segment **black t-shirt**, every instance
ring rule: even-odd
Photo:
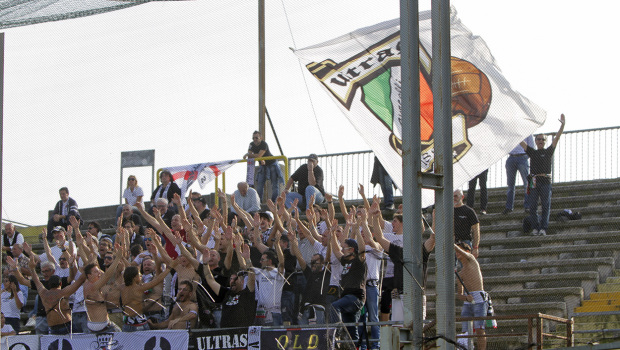
[[[303,272],[307,282],[306,288],[303,292],[303,297],[302,299],[303,303],[316,304],[327,306],[326,297],[328,294],[331,274],[328,268],[318,272],[313,272],[309,264],[303,271]]]
[[[476,214],[474,210],[466,205],[454,208],[454,230],[455,242],[465,240],[472,241],[471,227],[479,222]]]
[[[530,173],[534,175],[545,174],[551,174],[552,168],[553,156],[555,148],[551,146],[545,149],[535,149],[528,146],[526,152],[530,158]],[[549,182],[549,179],[546,177],[537,177],[536,181],[545,181]]]
[[[220,290],[220,295],[223,296],[224,301],[222,307],[221,328],[236,327],[248,327],[253,325],[256,312],[255,292],[251,292],[246,286],[240,293],[233,293],[230,288],[222,287]]]
[[[404,251],[403,247],[390,243],[388,254],[390,258],[394,264],[394,287],[399,289],[401,293],[403,290],[403,267],[404,263],[403,258]],[[423,258],[423,277],[422,286],[425,287],[426,286],[428,261],[429,260],[430,252],[427,251],[425,246],[423,244],[422,248]]]
[[[255,145],[254,142],[251,142],[248,150],[254,153],[258,153],[262,150],[266,150],[262,157],[266,157],[273,156],[269,149],[268,145],[265,141],[261,141],[260,145]],[[274,159],[270,160],[265,160],[265,165],[270,165],[275,163],[277,161]]]
[[[42,303],[40,299],[37,305],[38,305],[36,313],[37,317],[46,317],[47,315],[45,308]],[[61,280],[61,288],[65,288],[69,285],[67,277],[62,277]],[[49,280],[43,280],[41,279],[40,281],[43,286],[47,289],[49,290],[50,288],[49,284]],[[37,289],[36,285],[35,285],[34,281],[31,281],[31,285],[30,288],[36,291]],[[37,294],[36,298],[39,298],[39,295]]]
[[[285,277],[289,283],[285,283],[282,289],[284,291],[294,291],[297,280],[295,277],[288,278],[295,272],[296,268],[297,260],[295,256],[291,254],[290,249],[284,249],[283,252],[284,257]]]
[[[214,291],[210,287],[204,274],[203,268],[205,264],[201,263],[200,264],[197,270],[196,268],[196,272],[201,279],[202,283],[200,283],[204,286],[208,293],[213,299],[214,303],[221,303],[223,300],[223,296],[216,295]],[[222,286],[225,286],[229,284],[229,277],[224,274],[222,268],[218,266],[211,271],[214,278],[216,282]]]
[[[307,164],[304,164],[299,167],[291,177],[295,181],[298,183],[298,187],[297,192],[305,196],[305,189],[309,186],[308,179],[308,169]],[[314,167],[313,171],[316,183],[316,188],[324,195],[325,193],[323,187],[323,171],[318,165]]]
[[[345,260],[344,255],[341,259],[342,271],[340,284],[343,290],[341,296],[351,294],[365,301],[365,285],[367,274],[367,265],[357,256],[351,260]]]

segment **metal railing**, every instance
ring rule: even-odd
[[[619,157],[620,143],[620,127],[608,127],[610,128],[589,129],[564,132],[556,148],[554,159],[552,176],[555,183],[615,178],[620,177],[620,161]],[[380,186],[372,187],[370,181],[373,165],[374,154],[371,150],[362,151],[319,155],[319,166],[323,169],[324,177],[324,188],[326,192],[337,194],[339,185],[344,185],[345,189],[344,197],[348,200],[362,198],[357,191],[358,184],[364,184],[366,196],[370,198],[375,194],[382,196]],[[507,187],[505,168],[507,155],[489,167],[489,171],[487,183],[488,188]],[[289,169],[293,172],[302,164],[306,162],[307,157],[291,157]],[[549,137],[548,147],[555,133],[546,133]],[[520,176],[517,176],[517,185],[523,185]],[[403,194],[397,189],[393,195],[398,196]]]
[[[495,333],[492,329],[487,331],[484,335],[474,334],[457,336],[457,338],[471,338],[484,337],[488,338],[515,337],[527,336],[527,348],[531,348],[534,346],[539,350],[543,350],[544,338],[548,338],[559,339],[566,342],[566,346],[573,346],[573,327],[574,323],[572,319],[567,319],[541,313],[536,314],[514,315],[500,315],[480,317],[456,317],[455,322],[482,320],[490,320],[494,319],[498,321],[505,320],[517,320],[528,319],[527,333],[512,332],[506,333]],[[566,330],[565,335],[560,335],[544,332],[544,320],[553,322],[565,324]],[[425,325],[423,331],[425,334],[433,330],[436,325],[436,320],[432,320],[429,324]]]

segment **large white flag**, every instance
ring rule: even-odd
[[[396,184],[402,187],[402,130],[401,119],[400,26],[399,18],[358,30],[327,42],[295,51],[296,55],[302,59],[313,76],[320,82],[355,128],[373,150]],[[527,136],[544,123],[546,113],[512,88],[502,74],[485,42],[473,34],[461,23],[453,7],[451,11],[452,127],[454,162],[454,184],[456,188],[486,169],[505,155]],[[431,82],[431,57],[432,47],[430,11],[420,12],[420,37],[419,41],[420,69],[422,171],[431,171],[434,161],[433,140],[433,112]],[[424,203],[429,204],[427,197]]]
[[[239,160],[229,160],[218,162],[204,163],[172,167],[165,168],[172,173],[172,180],[178,185],[181,190],[181,198],[185,201],[185,195],[189,187],[197,180],[201,190],[209,183],[222,173],[224,172],[233,165],[239,162]]]

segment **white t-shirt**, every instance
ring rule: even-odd
[[[401,234],[387,233],[384,232],[384,237],[392,243],[400,247],[403,247],[403,235]],[[386,278],[390,278],[394,277],[394,265],[391,259],[388,259],[385,271],[385,276]]]
[[[10,292],[5,291],[0,294],[1,304],[1,311],[6,318],[20,318],[20,309],[18,309],[16,303],[16,299],[19,299],[24,305],[25,301],[23,293],[19,289],[15,294],[13,299],[10,298]]]
[[[123,194],[123,198],[127,199],[127,203],[132,206],[136,204],[138,197],[143,196],[144,196],[143,189],[142,191],[141,187],[138,186],[134,188],[133,193],[129,187],[125,189]]]
[[[273,268],[271,269],[255,269],[256,277],[255,287],[257,304],[258,307],[263,307],[266,311],[270,311],[273,313],[280,313],[282,288],[283,288],[285,281],[283,275],[278,272],[277,268]]]
[[[365,245],[365,260],[367,267],[367,280],[380,280],[380,275],[382,260],[382,251],[374,249],[368,245]]]
[[[50,250],[53,257],[58,261],[63,252],[62,251],[57,245],[55,245],[50,247]],[[74,243],[69,241],[65,241],[64,246],[65,249],[68,249],[70,243],[71,244],[73,245],[73,251],[76,253],[77,249]],[[39,255],[39,259],[40,258],[42,263],[48,261],[47,254],[43,253]]]
[[[0,330],[1,333],[5,333],[16,332],[10,324],[5,324]]]
[[[333,286],[338,286],[340,285],[340,281],[342,270],[342,266],[340,260],[335,257],[335,254],[332,253],[330,256],[331,270],[330,285]]]

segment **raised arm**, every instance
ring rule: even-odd
[[[109,280],[117,271],[116,271],[122,257],[122,252],[119,245],[115,243],[115,248],[114,253],[115,257],[112,264],[107,268],[104,274],[100,277],[98,281],[94,283],[92,288],[95,290],[100,290]]]
[[[29,279],[25,278],[19,269],[17,263],[12,257],[8,256],[7,255],[6,261],[7,263],[10,267],[12,271],[15,271],[15,276],[20,284],[25,285],[30,287],[31,283]],[[36,274],[36,270],[31,270],[32,274]],[[32,256],[29,258],[32,259]]]
[[[330,230],[330,242],[331,252],[337,260],[341,259],[343,255],[341,249],[340,243],[338,241],[337,236],[334,230]]]
[[[155,217],[152,216],[144,210],[144,204],[140,202],[136,202],[135,206],[137,207],[141,215],[147,222],[148,223],[158,231],[161,232],[160,229],[160,225]],[[160,215],[158,210],[156,215]],[[153,209],[156,209],[156,206],[153,206]]]
[[[161,217],[159,209],[155,208],[154,206],[153,211],[154,215],[158,224],[159,229],[156,228],[158,232],[166,236],[168,240],[173,241],[174,241],[174,234],[173,234],[171,229],[167,226],[163,220],[163,218]]]
[[[358,189],[358,191],[362,198],[364,206],[365,209],[368,210],[370,209],[370,205],[367,199],[365,194],[365,190],[364,186],[360,183]]]
[[[360,234],[358,229],[358,235],[362,236],[361,237],[361,242],[358,237],[358,243],[359,247],[364,247],[362,246],[367,245],[376,250],[381,250],[381,246],[373,240],[372,235],[368,226],[367,221],[367,212],[363,209],[359,218],[358,219],[358,223],[362,229]],[[359,245],[361,243],[364,245]]]
[[[161,257],[160,259],[167,265],[171,263],[173,259],[171,258],[163,247],[161,243],[161,241],[159,237],[155,232],[154,230],[149,228],[147,232],[148,237],[150,237],[153,244],[157,249],[158,252]]]
[[[277,254],[279,264],[278,265],[278,270],[280,274],[284,274],[284,257],[283,252],[279,243],[281,237],[281,233],[279,231],[275,236],[275,243],[274,241],[275,250]]]
[[[177,233],[175,237],[175,240],[173,241],[179,249],[182,255],[187,259],[194,269],[195,270],[200,266],[200,262],[199,262],[194,255],[189,252],[183,243],[182,239],[179,233]],[[173,262],[176,261],[175,259]]]
[[[328,207],[328,211],[327,220],[330,221],[334,219],[335,217],[335,211],[333,201],[333,196],[329,193],[325,193],[325,200],[327,201]]]
[[[293,232],[289,231],[288,234],[290,249],[292,253],[297,259],[300,265],[302,271],[306,269],[307,263],[304,259],[300,251],[298,246],[298,242],[297,238]]]
[[[225,223],[228,223],[228,207],[226,193],[221,191],[218,187],[217,192],[217,194],[220,200],[220,205],[222,212],[222,216],[224,220]]]
[[[344,198],[344,186],[342,185],[339,186],[338,196],[339,204],[341,211],[342,214],[346,217],[348,214],[348,210],[347,210]]]
[[[561,114],[561,116],[559,120],[561,124],[560,128],[556,134],[552,142],[552,147],[554,148],[556,147],[563,132],[565,124],[565,118],[564,114]]]
[[[150,282],[143,284],[137,286],[137,289],[141,291],[145,291],[147,290],[155,287],[163,282],[165,278],[171,271],[173,269],[177,266],[178,262],[178,260],[174,260],[171,264],[167,266],[166,270],[162,272],[157,274]]]

